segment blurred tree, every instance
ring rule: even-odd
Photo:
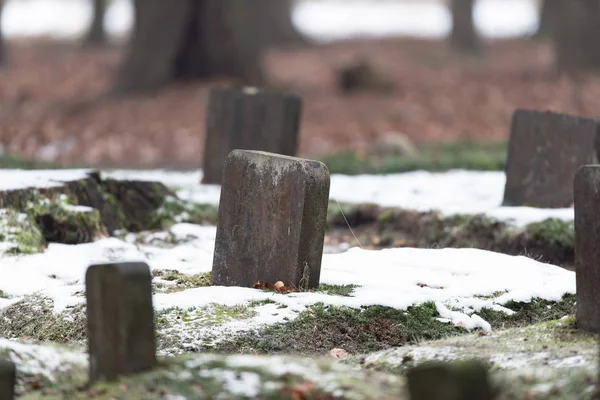
[[[6,47],[4,39],[4,35],[1,28],[2,28],[0,23],[0,66],[2,66],[6,65],[7,61],[6,60]],[[4,0],[0,0],[0,20],[1,22],[2,13],[4,6]]]
[[[474,25],[473,12],[474,0],[451,0],[450,4],[452,16],[453,26],[451,34],[451,44],[456,50],[467,53],[477,53],[481,51],[483,47]]]
[[[597,40],[600,36],[600,0],[560,0],[560,17],[556,34],[557,65],[560,70],[568,70],[572,71],[588,69],[600,70],[600,47]]]
[[[84,45],[91,46],[102,45],[106,43],[106,36],[104,28],[104,19],[106,8],[106,0],[92,0],[93,6],[93,15],[91,24],[89,29],[84,40]]]
[[[557,29],[557,25],[560,17],[560,12],[561,2],[564,2],[564,0],[542,0],[540,11],[539,24],[538,30],[536,34],[537,37],[553,37]]]
[[[297,30],[293,24],[292,19],[292,13],[294,4],[294,0],[252,0],[253,5],[252,10],[252,16],[256,19],[258,39],[265,47],[277,47],[300,46],[308,44],[307,39],[302,36]]]
[[[260,64],[261,47],[256,37],[256,27],[251,16],[251,9],[254,1],[239,0],[135,0],[135,26],[128,52],[119,72],[113,89],[113,93],[122,94],[155,89],[177,80],[208,78],[232,78],[246,84],[260,85],[264,83],[264,77]]]

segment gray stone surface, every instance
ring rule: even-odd
[[[578,327],[585,330],[600,333],[600,166],[584,166],[577,173],[574,180],[575,212],[575,260],[577,307],[576,315]]]
[[[152,299],[151,274],[148,265],[144,263],[115,263],[117,264],[91,265],[86,274],[86,289],[89,351],[90,361],[90,381],[101,379],[113,380],[120,376],[148,370],[156,364],[156,348]]]
[[[583,165],[598,163],[599,123],[592,119],[548,112],[525,110],[517,110],[513,115],[506,171],[507,179],[505,189],[503,205],[510,206],[531,206],[549,208],[570,207],[573,202],[572,182],[577,169]]]
[[[216,184],[221,183],[224,160],[231,151],[237,149],[266,151],[291,156],[296,156],[299,129],[302,109],[302,100],[298,95],[286,92],[269,91],[252,88],[228,88],[224,87],[211,90],[207,111],[206,137],[203,164],[203,183]]]
[[[408,371],[407,376],[409,396],[410,400],[492,400],[492,395],[486,366],[477,361],[460,361],[452,363],[441,363],[435,362],[422,364]]]
[[[14,399],[15,394],[16,372],[16,368],[15,364],[7,360],[0,360],[0,400],[10,400]]]
[[[220,203],[212,277],[213,285],[250,287],[259,280],[272,283],[282,281],[287,286],[299,288],[315,288],[319,282],[328,203],[330,179],[327,167],[320,162],[255,151],[234,150],[228,157],[225,164]]]

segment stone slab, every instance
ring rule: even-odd
[[[431,362],[415,367],[407,372],[408,389],[410,400],[469,400],[473,399],[484,400],[492,400],[492,395],[487,368],[481,363],[477,361],[463,361],[451,363]]]
[[[88,268],[86,275],[86,289],[88,332],[88,340],[90,363],[89,377],[91,382],[101,379],[113,380],[121,376],[149,370],[156,364],[156,351],[151,281],[152,277],[148,265],[144,263],[117,263],[113,264],[93,265]]]
[[[14,363],[7,360],[0,360],[0,399],[5,400],[11,400],[15,398],[16,371],[16,367]]]
[[[203,183],[214,184],[221,183],[224,162],[230,152],[236,149],[266,151],[291,156],[296,156],[302,106],[302,101],[299,95],[287,92],[272,91],[253,88],[236,88],[222,87],[213,89],[210,94],[207,110],[206,138],[203,162]]]
[[[228,157],[225,163],[221,193],[212,276],[213,285],[250,287],[259,280],[272,283],[282,281],[287,286],[303,289],[316,287],[319,282],[329,194],[330,178],[328,168],[320,162],[257,151],[234,150]]]
[[[598,163],[599,123],[593,119],[540,111],[517,109],[513,116],[506,169],[506,181],[503,206],[530,206],[548,208],[557,208],[570,207],[573,203],[572,182],[577,169],[583,165]]]
[[[593,332],[600,333],[600,166],[584,166],[577,173],[574,180],[575,214],[575,257],[577,309],[576,314],[578,328]]]

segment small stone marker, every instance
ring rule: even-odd
[[[598,139],[599,125],[596,120],[555,113],[518,109],[513,116],[506,169],[506,181],[503,206],[531,206],[549,208],[570,207],[573,203],[573,178],[578,168],[587,164],[595,164],[598,160],[598,148],[600,143]]]
[[[281,281],[287,286],[300,289],[315,288],[319,282],[329,194],[330,179],[327,167],[320,162],[255,151],[234,150],[228,157],[225,163],[219,210],[212,276],[214,285],[250,287],[259,280],[271,283]]]
[[[574,180],[575,214],[575,257],[576,279],[576,316],[578,328],[600,334],[600,166],[584,166],[577,173]]]
[[[148,265],[144,263],[115,263],[117,264],[95,265],[89,267],[86,274],[86,288],[88,331],[90,365],[89,376],[91,382],[101,379],[113,380],[120,376],[139,372],[151,369],[156,363],[156,350],[152,299],[151,274]]]
[[[216,184],[221,183],[224,162],[229,153],[233,150],[237,149],[266,151],[291,156],[296,156],[298,137],[302,107],[302,101],[299,95],[286,92],[271,91],[254,88],[231,88],[223,87],[213,89],[210,94],[207,113],[206,137],[203,164],[203,183]]]
[[[15,364],[7,360],[0,360],[0,399],[5,400],[10,400],[14,399],[15,394],[16,374],[16,368]]]
[[[481,363],[477,361],[464,361],[450,364],[440,363],[435,362],[423,364],[412,369],[407,373],[409,396],[410,400],[492,400],[492,393],[488,377],[487,368]]]

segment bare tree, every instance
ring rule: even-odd
[[[553,37],[556,33],[560,16],[561,4],[564,0],[542,0],[542,3],[540,11],[539,25],[538,30],[536,34],[537,37]]]
[[[570,0],[566,1],[561,1],[560,14],[556,36],[557,64],[559,69],[573,71],[589,69],[596,70],[600,70],[600,46],[597,41],[600,36],[600,0]]]
[[[266,47],[279,47],[300,46],[308,44],[308,40],[300,34],[293,24],[292,17],[292,13],[294,4],[294,0],[252,0],[252,14],[257,27],[258,40]]]
[[[451,9],[453,25],[451,36],[451,43],[454,48],[459,51],[469,53],[477,53],[481,51],[483,46],[480,38],[475,28],[473,17],[474,0],[451,0]]]
[[[243,83],[259,85],[265,82],[260,63],[261,49],[255,36],[256,29],[250,16],[253,1],[241,0],[135,0],[135,26],[128,53],[118,74],[114,88],[115,93],[123,94],[155,89],[176,80],[221,77],[233,78]]]
[[[93,6],[93,15],[91,24],[89,29],[84,40],[84,45],[91,46],[102,45],[106,43],[106,36],[104,28],[104,19],[106,8],[106,0],[92,0]]]
[[[4,37],[4,35],[1,28],[1,23],[0,26],[0,66],[2,66],[6,65],[6,47]],[[1,20],[3,8],[4,8],[4,0],[0,0],[0,20]]]

